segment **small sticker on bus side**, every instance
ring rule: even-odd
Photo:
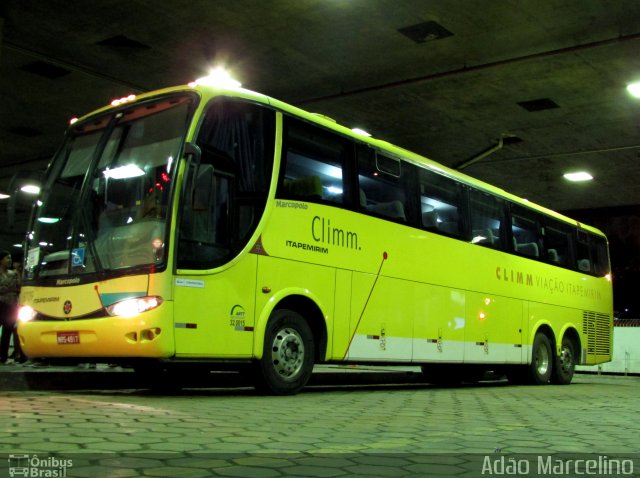
[[[204,280],[185,279],[181,278],[176,278],[175,282],[176,286],[181,287],[199,288],[203,288],[205,287]]]

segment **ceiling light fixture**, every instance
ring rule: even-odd
[[[41,217],[37,219],[39,220],[38,221],[45,224],[54,224],[60,221],[61,220],[60,218],[46,217]]]
[[[143,170],[134,164],[129,164],[121,166],[111,169],[107,168],[103,173],[106,178],[117,179],[125,179],[142,176],[146,173]]]
[[[593,177],[590,173],[582,171],[579,172],[567,173],[566,173],[562,176],[566,179],[573,182],[577,182],[588,181],[593,179]]]
[[[397,31],[416,43],[418,44],[445,38],[453,35],[454,34],[435,21],[428,21],[401,28],[397,30]]]
[[[36,195],[40,193],[40,187],[36,185],[30,184],[28,184],[21,187],[20,190],[25,193],[30,194]]]
[[[631,84],[627,85],[627,90],[630,94],[636,98],[640,98],[640,82],[636,82]]]

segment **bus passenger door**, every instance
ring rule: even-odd
[[[203,156],[202,164],[189,164],[184,187],[183,204],[176,234],[176,254],[177,274],[174,280],[174,320],[176,347],[176,355],[186,357],[219,357],[238,358],[249,357],[252,350],[257,262],[255,254],[246,254],[234,260],[242,244],[237,230],[248,221],[243,221],[244,216],[253,217],[234,195],[234,176],[217,169],[207,162],[208,158]]]
[[[247,254],[235,265],[219,273],[204,275],[198,275],[186,273],[177,275],[174,280],[174,320],[176,351],[176,357],[198,357],[247,358],[251,356],[253,342],[256,272],[256,254]]]

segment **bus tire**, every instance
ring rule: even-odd
[[[570,384],[574,374],[576,362],[577,361],[576,348],[572,340],[565,336],[562,341],[560,354],[555,357],[554,365],[551,377],[551,381],[553,384],[566,385]]]
[[[549,339],[545,334],[538,332],[534,339],[532,349],[532,360],[528,367],[528,382],[535,385],[540,385],[547,384],[551,378],[553,367],[553,359],[554,355],[552,351],[551,343]]]
[[[269,320],[265,334],[262,359],[257,364],[256,387],[260,390],[279,395],[290,395],[299,392],[309,380],[313,369],[314,361],[314,340],[310,327],[300,314],[292,310],[281,309],[275,311]]]

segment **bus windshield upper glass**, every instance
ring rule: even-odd
[[[33,227],[27,239],[26,279],[34,279],[69,274],[80,274],[161,265],[165,259],[166,227],[175,169],[194,100],[194,96],[182,95],[136,104],[129,108],[88,120],[72,128],[65,143],[52,162],[40,199],[36,206]]]

